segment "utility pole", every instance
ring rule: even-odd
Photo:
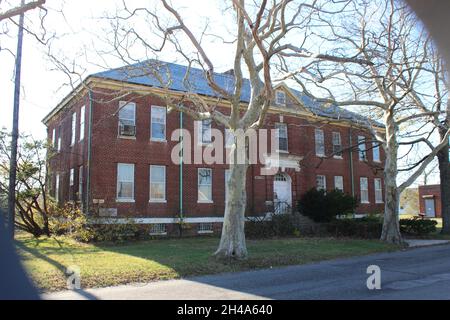
[[[8,228],[12,239],[14,238],[15,214],[16,190],[15,191],[16,184],[17,162],[17,150],[19,134],[19,114],[21,75],[22,50],[23,36],[24,12],[21,12],[19,19],[19,26],[17,48],[15,63],[15,79],[14,96],[13,117],[10,164],[9,182],[8,205],[8,213],[9,217],[8,222]],[[24,6],[25,0],[21,0],[21,6]]]

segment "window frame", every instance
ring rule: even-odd
[[[325,137],[324,130],[315,128],[315,133],[314,135],[315,139],[315,152],[317,157],[325,157]],[[319,144],[318,133],[320,137],[321,135],[321,145]],[[320,146],[323,153],[320,153]]]
[[[75,174],[74,168],[70,168],[69,173],[69,186],[72,187],[74,186]]]
[[[370,204],[369,191],[369,181],[368,177],[360,177],[360,202],[363,204]],[[367,196],[367,200],[363,200],[363,191],[366,192]],[[366,188],[368,189],[363,189],[363,185],[362,181],[366,181],[365,184]]]
[[[78,195],[79,201],[81,201],[82,203],[83,195],[83,189],[84,169],[82,164],[78,169],[79,174],[78,177]]]
[[[333,131],[335,132],[332,132],[332,136],[333,154],[333,158],[338,159],[343,159],[342,142],[341,133],[337,131]],[[336,144],[336,137],[338,137],[339,143],[340,144]],[[338,147],[338,150],[336,150],[337,148],[335,147]]]
[[[149,170],[149,202],[154,203],[166,203],[167,201],[167,194],[166,190],[167,182],[167,178],[166,174],[167,174],[166,166],[162,165],[150,165]],[[163,191],[164,189],[164,194],[163,198],[152,198],[152,184],[163,184],[164,186]],[[154,168],[163,169],[163,174],[164,180],[163,182],[159,181],[154,182],[152,177],[152,169]]]
[[[200,234],[210,234],[214,233],[213,224],[212,222],[199,222],[197,226],[197,233]],[[207,226],[207,228],[203,228],[206,226]]]
[[[286,96],[286,92],[283,90],[275,90],[275,104],[281,106],[286,106],[286,100],[287,102]],[[281,102],[280,100],[280,95],[282,98]]]
[[[383,196],[383,190],[382,179],[380,178],[374,178],[374,186],[375,198],[375,202],[376,204],[380,204],[384,203]],[[379,182],[379,188],[377,188],[377,182]],[[378,194],[381,197],[377,197]]]
[[[277,122],[276,124],[275,122],[276,136],[278,140],[278,149],[275,151],[280,152],[288,153],[289,151],[289,147],[288,130],[288,126],[286,123],[282,122]],[[280,146],[280,139],[285,139],[286,141],[286,149],[281,149]],[[285,137],[281,137],[279,133],[281,132],[280,128],[282,127],[283,129],[284,127]]]
[[[75,111],[72,115],[71,120],[71,140],[70,145],[71,147],[75,145],[76,139],[76,126],[77,114]]]
[[[327,183],[326,180],[326,176],[324,175],[316,175],[316,189],[318,190],[322,190],[326,191],[327,190],[326,187]],[[319,186],[318,181],[319,177],[323,178],[323,188],[319,188]]]
[[[126,139],[136,139],[137,134],[136,117],[136,103],[134,102],[119,101],[118,122],[118,137]],[[130,121],[134,122],[133,123],[134,128],[134,136],[130,135],[130,136],[121,134],[121,120]],[[129,118],[121,118],[120,114],[123,109],[128,105],[132,105],[133,107],[133,119]]]
[[[166,142],[167,140],[167,108],[163,106],[152,105],[151,107],[150,124],[150,139],[151,141],[162,142]],[[164,137],[162,138],[153,137],[153,124],[155,123],[164,125]],[[163,123],[154,121],[154,110],[158,110],[163,111],[164,116]]]
[[[358,157],[359,161],[367,161],[367,150],[366,141],[366,137],[361,135],[358,135],[357,142],[358,140]]]
[[[202,120],[197,120],[196,123],[197,123],[198,145],[202,145],[202,146],[206,145],[210,145],[212,142],[212,119],[204,119]],[[204,135],[203,134],[203,130],[204,122],[209,122],[209,130],[207,132],[209,131],[209,141],[207,141],[203,140]]]
[[[212,188],[213,184],[213,172],[212,168],[198,168],[197,173],[197,203],[213,203],[213,192]],[[200,184],[200,172],[203,170],[208,170],[210,173],[210,178],[211,182],[208,184]],[[209,192],[211,196],[211,198],[209,199],[200,199],[200,187],[203,186],[209,186],[210,190]]]
[[[378,142],[374,141],[373,143],[372,141],[372,158],[374,162],[376,162],[380,163],[381,161],[380,148],[380,144]],[[376,155],[377,153],[377,158],[375,158],[375,153]],[[377,150],[376,153],[375,152],[375,150]]]
[[[167,235],[167,224],[165,223],[152,223],[150,227],[149,235]],[[156,229],[163,229],[161,230],[154,230]]]
[[[60,200],[60,175],[58,172],[55,177],[55,199],[58,204]]]
[[[343,176],[334,176],[334,188],[343,192],[344,192],[344,181]],[[341,186],[341,188],[337,188],[337,182],[336,184],[337,179],[335,178],[340,178],[337,180],[340,180]]]
[[[117,163],[116,187],[116,202],[135,202],[135,164],[129,163]],[[130,197],[119,197],[119,185],[121,182],[128,183],[132,182],[132,196]],[[132,180],[128,181],[129,180],[119,180],[119,174],[120,172],[119,167],[121,166],[131,166],[133,169]]]
[[[85,106],[83,105],[80,110],[80,116],[79,131],[80,129],[79,136],[79,142],[81,142],[84,140],[85,134]]]

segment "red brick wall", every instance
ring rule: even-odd
[[[420,213],[424,215],[426,211],[425,206],[425,198],[429,198],[431,195],[431,198],[435,200],[434,201],[436,217],[441,217],[442,215],[441,196],[440,185],[422,185],[424,186],[419,186],[419,199]]]
[[[136,139],[128,139],[118,138],[118,101],[100,103],[101,98],[110,98],[95,92],[93,106],[91,185],[91,199],[102,199],[104,208],[117,208],[119,217],[175,217],[179,212],[179,166],[171,162],[171,150],[178,142],[169,141],[171,133],[179,127],[179,113],[173,111],[167,115],[166,142],[154,142],[150,140],[150,105],[164,105],[153,97],[138,97],[132,100],[136,103]],[[315,154],[314,128],[320,127],[325,132],[326,154],[332,153],[332,131],[340,131],[343,149],[349,147],[350,127],[319,123],[314,123],[298,117],[284,115],[283,122],[288,123],[288,154],[302,156],[300,173],[290,169],[286,171],[292,179],[292,199],[294,204],[304,192],[316,186],[316,175],[325,175],[327,180],[327,189],[334,189],[334,176],[343,176],[345,192],[351,193],[350,152],[344,150],[343,159],[335,159],[331,156],[320,160]],[[84,96],[68,110],[59,114],[51,120],[48,126],[49,138],[55,125],[62,124],[64,141],[62,152],[51,159],[52,172],[60,171],[64,177],[61,181],[61,199],[69,200],[69,193],[78,190],[69,190],[69,168],[83,164],[86,169],[89,115],[88,98]],[[227,165],[192,165],[184,165],[183,182],[183,193],[184,213],[185,217],[223,217],[225,198],[225,171]],[[382,178],[382,164],[373,163],[371,150],[368,141],[367,148],[368,162],[359,161],[357,148],[352,152],[354,168],[354,184],[355,194],[359,197],[360,190],[359,177],[369,177],[369,204],[360,204],[357,211],[363,213],[383,211],[383,204],[375,204],[374,177]],[[266,202],[273,200],[273,178],[269,176],[260,176],[260,165],[254,165],[249,168],[247,176],[248,214],[260,214],[267,211]],[[135,203],[116,203],[116,189],[117,163],[135,163]],[[166,165],[166,193],[167,203],[149,203],[149,168],[151,164]],[[197,203],[197,171],[199,167],[213,167],[213,204]],[[69,148],[70,140],[71,115],[74,109],[79,116],[79,108],[86,104],[86,137],[84,143],[76,143],[74,147]],[[279,114],[269,113],[265,122],[265,128],[274,128],[274,124],[281,121]],[[189,116],[184,116],[184,127],[190,130],[193,140],[194,122]],[[358,135],[364,135],[370,140],[369,133],[352,128],[352,139],[354,145]],[[76,173],[75,178],[75,189],[78,189],[78,177]],[[213,127],[223,130],[221,126],[213,123]],[[382,160],[384,151],[380,150]],[[223,108],[224,114],[229,111]]]

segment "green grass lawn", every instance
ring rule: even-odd
[[[129,283],[178,278],[187,276],[237,271],[286,265],[302,264],[322,260],[368,254],[378,252],[396,250],[400,247],[371,240],[359,240],[299,238],[260,240],[248,240],[249,259],[238,263],[228,264],[216,261],[211,255],[217,247],[219,239],[206,237],[141,241],[123,244],[82,244],[67,238],[48,238],[36,239],[23,235],[15,242],[26,269],[39,288],[46,291],[65,289],[66,283],[64,272],[68,266],[78,266],[81,271],[81,284],[83,288],[109,286]]]

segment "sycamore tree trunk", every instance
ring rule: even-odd
[[[450,171],[449,152],[449,148],[448,144],[440,150],[437,155],[438,159],[440,174],[440,186],[441,194],[442,216],[442,220],[443,224],[441,234],[450,234]],[[442,131],[441,134],[442,137]]]
[[[225,208],[224,219],[220,243],[215,255],[218,259],[229,260],[241,260],[247,258],[247,252],[244,228],[245,222],[246,196],[246,182],[247,164],[232,164],[230,167],[230,174],[228,184],[228,195]]]
[[[402,243],[402,239],[399,226],[399,191],[397,185],[397,176],[398,172],[397,163],[398,145],[396,137],[397,131],[397,127],[392,112],[387,111],[385,116],[386,118],[386,142],[384,146],[385,150],[385,167],[384,171],[385,187],[385,204],[383,225],[382,229],[381,240],[386,242],[398,244]]]

